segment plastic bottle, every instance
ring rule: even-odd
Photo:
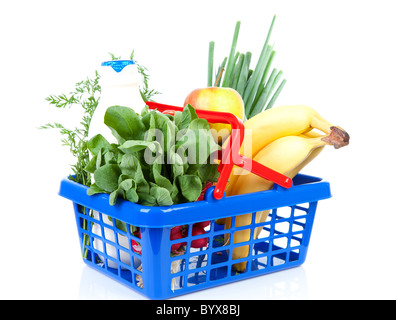
[[[104,116],[108,107],[116,105],[124,106],[132,108],[136,113],[140,113],[144,107],[145,103],[139,91],[140,78],[140,74],[138,73],[137,66],[133,60],[115,60],[103,62],[99,71],[100,76],[101,96],[97,107],[91,121],[88,136],[89,139],[98,134],[102,135],[111,143],[117,143],[116,138],[112,135],[111,131],[104,123]]]
[[[145,103],[139,91],[140,75],[137,70],[137,66],[133,60],[116,60],[103,62],[99,71],[100,76],[101,96],[97,107],[92,117],[88,134],[88,139],[98,134],[104,136],[109,143],[119,143],[112,134],[110,129],[104,124],[104,118],[107,108],[111,106],[118,105],[132,108],[136,113],[140,113],[144,107]],[[92,231],[110,241],[116,242],[116,235],[120,245],[129,248],[128,238],[120,234],[115,235],[110,229],[104,228],[106,234],[102,235],[100,224],[94,223],[92,227]],[[106,251],[108,256],[117,259],[117,249],[113,246],[106,244]],[[130,265],[130,255],[119,249],[121,261]],[[95,238],[94,243],[94,248],[105,253],[103,246],[103,242]],[[103,222],[112,225],[113,223],[107,216],[103,214]],[[117,268],[117,263],[108,260],[108,266],[111,268]],[[93,210],[94,217],[98,217],[99,213]],[[92,175],[92,182],[95,180]]]

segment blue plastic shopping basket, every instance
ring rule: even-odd
[[[175,205],[168,207],[148,207],[126,201],[122,201],[113,206],[109,205],[109,194],[87,195],[87,187],[66,178],[62,180],[59,194],[73,202],[80,243],[85,263],[97,270],[151,299],[166,299],[196,291],[301,265],[305,260],[318,201],[331,197],[329,183],[316,177],[299,174],[293,180],[293,186],[288,189],[277,186],[272,190],[227,197],[217,200],[213,195],[214,187],[208,188],[203,201]],[[170,240],[170,233],[172,228],[181,225],[188,225],[188,232],[184,239]],[[249,226],[235,227],[235,216],[253,212],[252,222]],[[232,250],[237,247],[249,245],[248,257],[232,260]],[[210,221],[205,234],[192,236],[193,224],[202,221]],[[251,236],[249,241],[238,243],[232,241],[236,231],[249,229]],[[266,222],[255,223],[256,211],[271,210]],[[171,255],[171,245],[183,241],[185,250],[175,257]],[[192,241],[201,238],[208,238],[208,246],[197,249],[191,246]],[[216,224],[216,219],[232,217],[232,227],[225,230],[223,225]],[[232,266],[246,260],[246,268],[244,272],[234,272]],[[252,236],[259,226],[262,230],[257,238]],[[231,240],[227,243],[223,242],[225,236]],[[141,245],[137,250],[135,244]],[[133,232],[138,228],[140,233]]]

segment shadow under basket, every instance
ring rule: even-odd
[[[217,200],[213,197],[213,187],[208,189],[203,200],[191,203],[179,204],[167,207],[148,207],[121,200],[114,206],[109,205],[109,194],[87,195],[87,187],[66,178],[61,181],[59,194],[73,203],[84,263],[151,299],[165,299],[228,283],[298,266],[305,261],[318,200],[331,198],[330,184],[317,177],[300,174],[293,181],[293,186],[289,189],[276,186],[273,190],[227,197]],[[252,213],[251,224],[239,227],[235,226],[236,216]],[[186,231],[183,238],[171,240],[171,229],[176,226],[182,226]],[[247,230],[251,237],[245,242],[234,243],[235,232]],[[192,236],[193,224],[206,221],[205,233]],[[248,248],[246,257],[234,259],[232,252],[240,247]],[[270,210],[267,219],[261,223],[256,217],[263,210]],[[206,246],[195,249],[194,240],[205,239]],[[221,218],[227,218],[231,225],[225,229],[224,225],[218,224]],[[243,271],[236,272],[234,266],[242,263],[246,266]],[[175,255],[172,245],[181,244]]]

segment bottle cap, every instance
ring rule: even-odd
[[[101,66],[111,66],[116,72],[120,72],[128,65],[133,65],[136,63],[132,60],[114,60],[112,61],[106,61],[101,64]]]

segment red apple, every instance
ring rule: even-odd
[[[232,113],[243,121],[244,119],[244,103],[242,98],[237,91],[231,88],[215,87],[209,87],[205,88],[194,89],[186,98],[184,102],[184,106],[188,104],[197,109]],[[214,138],[219,142],[224,141],[231,131],[231,126],[227,124],[210,124]]]

